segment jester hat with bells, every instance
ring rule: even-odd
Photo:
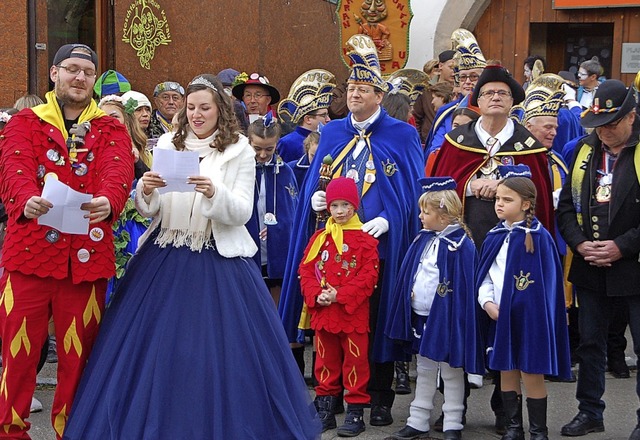
[[[347,81],[350,84],[357,84],[370,85],[384,92],[389,90],[388,84],[383,78],[381,72],[381,68],[376,47],[372,39],[368,36],[360,34],[355,34],[347,41],[347,45],[353,48],[347,54],[352,62],[352,71]]]
[[[303,73],[295,80],[290,89],[287,98],[281,101],[278,107],[278,114],[282,120],[297,123],[308,113],[322,109],[328,108],[332,99],[332,91],[336,84],[336,77],[330,72],[323,69],[313,69]]]

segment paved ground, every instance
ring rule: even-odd
[[[605,400],[608,406],[605,415],[605,433],[585,435],[584,440],[627,440],[630,433],[636,424],[635,410],[638,406],[638,400],[635,395],[636,371],[632,371],[631,379],[616,379],[607,374]],[[467,414],[467,423],[463,435],[465,439],[481,440],[500,439],[492,430],[494,419],[488,403],[493,387],[486,381],[481,389],[473,390],[469,402],[469,410]],[[559,435],[561,426],[570,421],[577,412],[577,404],[574,397],[575,383],[547,383],[549,394],[548,424],[550,432],[549,439],[569,439]],[[35,395],[44,404],[44,411],[31,416],[30,420],[32,424],[30,433],[33,440],[54,440],[55,436],[49,417],[53,395],[55,379],[55,364],[46,364],[38,379],[39,384]],[[382,440],[390,434],[400,429],[404,426],[413,395],[397,396],[393,409],[394,424],[380,428],[367,425],[366,431],[357,438],[362,440],[375,439]],[[338,439],[333,429],[323,434],[322,440]],[[433,432],[433,438],[442,438],[442,434]],[[441,404],[441,399],[435,404],[438,412]],[[342,423],[343,416],[338,416],[338,425]],[[635,359],[628,358],[628,362],[635,365]],[[440,412],[432,417],[434,421]],[[365,415],[368,422],[368,410]],[[242,439],[223,439],[227,440],[244,440]],[[632,353],[629,348],[628,355]]]

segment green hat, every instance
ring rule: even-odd
[[[94,91],[99,97],[126,92],[131,90],[131,86],[128,80],[120,73],[114,70],[108,70],[99,77],[94,86]]]

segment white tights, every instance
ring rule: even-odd
[[[439,363],[425,357],[417,355],[417,376],[415,396],[410,406],[410,414],[406,424],[420,431],[429,431],[430,427],[429,421],[433,407],[434,398],[437,388],[438,367],[440,368],[442,380],[444,381],[444,403],[442,408],[444,416],[443,430],[463,430],[462,419],[464,407],[464,374],[463,369],[450,367],[446,362]]]

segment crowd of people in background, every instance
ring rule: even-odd
[[[531,440],[548,440],[546,381],[576,382],[577,415],[558,431],[571,437],[604,431],[604,372],[629,379],[625,333],[629,327],[637,356],[640,352],[640,119],[637,115],[640,73],[633,85],[607,78],[597,58],[584,60],[572,70],[549,73],[543,57],[534,54],[524,60],[525,83],[521,85],[499,61],[486,58],[471,32],[460,28],[452,33],[452,49],[441,52],[422,69],[404,69],[384,77],[374,41],[366,35],[354,35],[348,43],[351,72],[344,82],[320,67],[301,73],[284,96],[262,72],[247,73],[230,68],[197,75],[185,86],[169,78],[155,85],[151,100],[115,69],[98,74],[96,52],[82,44],[67,44],[57,51],[49,76],[55,87],[44,98],[28,95],[0,111],[0,184],[2,239],[0,322],[3,371],[0,398],[0,438],[28,438],[29,413],[43,409],[33,396],[36,374],[46,362],[58,362],[58,380],[51,417],[57,438],[314,438],[334,428],[340,437],[355,437],[366,430],[365,409],[371,426],[391,426],[395,394],[411,394],[410,365],[415,362],[417,378],[406,424],[388,439],[415,439],[437,429],[448,440],[462,439],[470,392],[488,377],[495,385],[489,404],[495,415],[495,431],[505,440],[525,439],[524,401]],[[39,220],[55,206],[41,194],[49,178],[93,197],[80,207],[89,223],[87,235],[62,232]],[[165,191],[168,182],[154,167],[154,151],[197,156],[199,173],[186,178],[192,191]],[[436,390],[445,395],[441,413],[432,423]],[[630,440],[640,440],[640,409],[638,426],[630,427]],[[338,427],[335,415],[345,412],[344,423]]]

